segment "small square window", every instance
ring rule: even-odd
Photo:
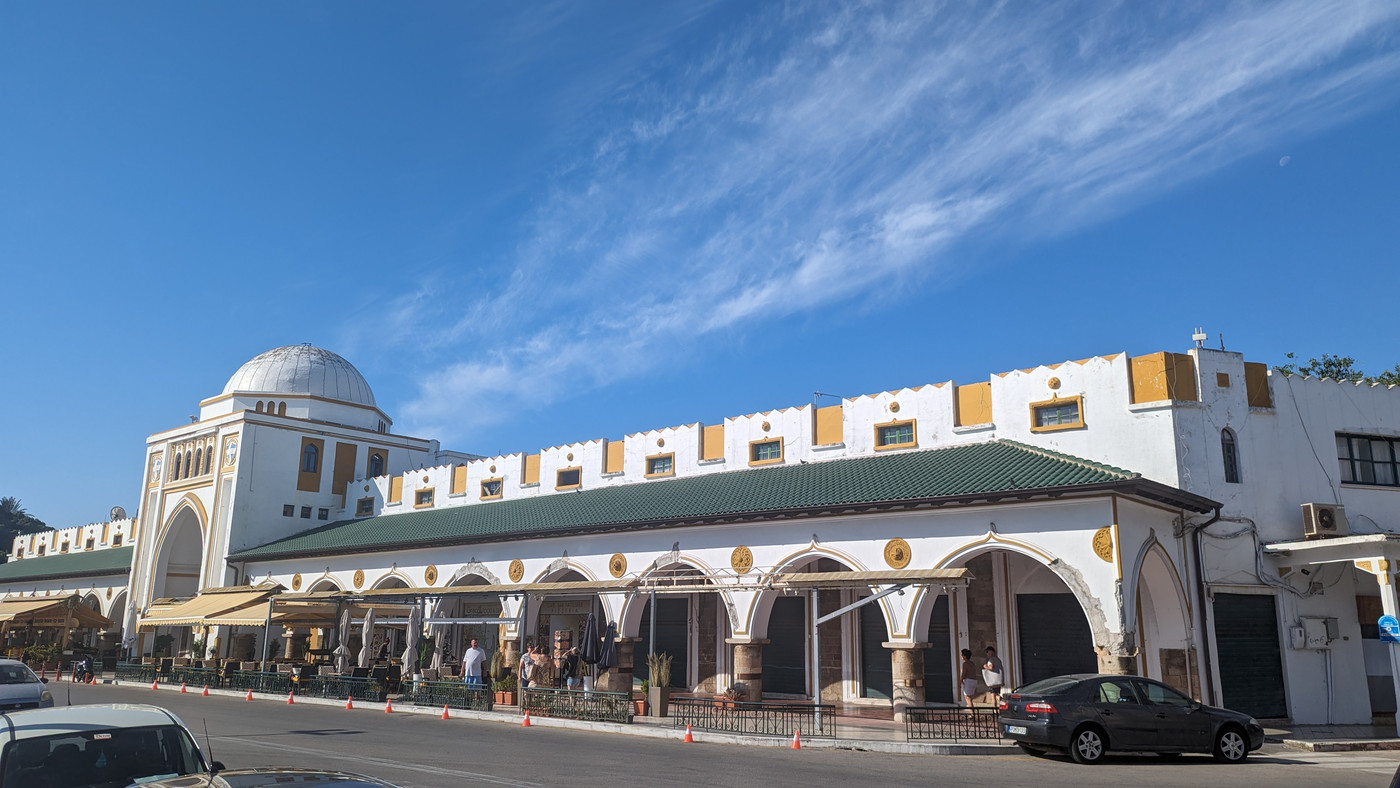
[[[356,516],[361,516],[372,515],[374,510],[374,498],[368,497],[357,500]]]
[[[488,479],[481,482],[480,491],[480,498],[484,500],[488,499],[501,498],[503,491],[503,484],[501,479]]]
[[[581,468],[567,468],[557,471],[556,480],[556,489],[576,488],[581,486]]]
[[[310,519],[312,512],[312,507],[308,506],[301,507],[301,511],[300,515],[302,519]]]
[[[782,440],[768,440],[766,441],[756,441],[750,444],[750,465],[782,462],[783,457]]]
[[[295,516],[295,505],[283,505],[283,517],[291,517]]]
[[[416,490],[415,497],[415,507],[417,508],[433,506],[434,501],[434,491],[432,488]]]
[[[1082,398],[1077,396],[1072,398],[1031,404],[1032,419],[1031,432],[1044,432],[1084,427],[1082,407]]]
[[[88,538],[85,543],[85,550],[91,550],[95,545],[95,538]]]
[[[911,421],[877,425],[875,429],[875,449],[880,449],[906,447],[914,446],[916,442],[915,422]]]
[[[112,546],[120,546],[123,544],[124,538],[122,535],[119,534],[113,537]]]
[[[328,520],[329,514],[329,508],[319,508],[317,511],[317,519],[323,521]]]
[[[667,476],[674,475],[674,454],[666,454],[646,458],[646,477]]]

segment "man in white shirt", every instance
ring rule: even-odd
[[[474,638],[470,642],[470,646],[464,653],[462,657],[462,667],[464,680],[467,685],[477,687],[482,686],[482,674],[483,666],[486,660],[486,652],[479,647],[478,640]]]

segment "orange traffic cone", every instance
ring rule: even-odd
[[[393,711],[392,707],[392,703],[390,700],[386,700],[386,705],[384,711],[385,714],[391,714]]]
[[[182,682],[181,688],[180,688],[179,692],[182,694],[187,694],[187,690],[186,683]]]
[[[795,730],[793,739],[790,748],[794,750],[801,749],[800,738],[800,730]]]
[[[245,699],[247,701],[253,701],[253,693],[250,688],[247,692]]]
[[[209,696],[209,690],[208,685],[204,685],[202,693],[202,696],[206,696],[205,697]]]
[[[442,713],[440,718],[444,720],[450,719],[448,705],[445,704],[443,708]]]
[[[522,727],[530,727],[531,725],[530,716],[528,710],[527,710],[524,715],[522,723]]]
[[[352,696],[347,696],[347,702],[344,709],[350,710],[354,709],[353,708]]]
[[[288,696],[286,703],[288,705],[294,705],[294,693],[290,690]]]
[[[685,734],[683,738],[683,743],[694,743],[690,724],[687,724]]]
[[[157,690],[158,688],[158,682],[153,680],[151,687],[152,690]]]
[[[88,683],[91,685],[95,685],[98,683],[95,677],[96,676],[92,677]]]

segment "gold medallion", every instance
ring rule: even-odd
[[[295,573],[292,579],[292,591],[299,591],[302,584],[302,577],[300,573]]]
[[[524,575],[524,569],[523,562],[518,559],[513,559],[509,566],[508,573],[512,582],[520,582]]]
[[[356,589],[358,589],[362,587],[364,583],[365,577],[363,570],[359,570],[357,569],[353,576],[353,584]]]
[[[1113,542],[1112,531],[1110,527],[1104,527],[1096,530],[1092,538],[1092,548],[1096,555],[1106,562],[1113,563]]]
[[[884,549],[884,557],[888,565],[895,570],[903,569],[910,563],[912,552],[910,545],[903,538],[896,538],[888,541]]]
[[[731,556],[731,566],[738,574],[745,574],[753,567],[753,556],[751,551],[748,547],[740,545],[733,550]]]
[[[626,573],[627,567],[627,562],[625,557],[620,553],[616,553],[611,556],[609,563],[609,568],[611,575],[615,578],[620,578]]]
[[[438,578],[438,568],[434,565],[430,565],[425,569],[424,576],[426,585],[430,586],[435,585],[436,581]]]

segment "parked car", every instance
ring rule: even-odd
[[[1051,678],[1029,684],[1001,698],[999,720],[1003,733],[1027,752],[1039,755],[1051,750],[1066,751],[1077,763],[1098,763],[1108,751],[1154,752],[1167,757],[1189,752],[1210,753],[1220,762],[1239,763],[1264,744],[1264,730],[1257,720],[1245,714],[1202,705],[1165,684],[1149,679],[1118,675],[1077,674]]]
[[[141,788],[222,788],[268,788],[272,786],[291,786],[295,788],[318,788],[325,786],[336,788],[396,788],[392,784],[367,776],[334,771],[321,771],[289,768],[266,767],[262,768],[230,770],[217,773],[210,782],[208,775],[175,778],[142,784]]]
[[[10,659],[0,659],[0,712],[51,707],[54,705],[54,698],[46,686],[48,680],[37,677],[30,668],[21,661]]]
[[[206,780],[210,769],[192,735],[180,720],[167,710],[152,705],[83,705],[0,713],[0,786],[26,788],[121,788],[148,780],[193,775]],[[217,761],[211,766],[221,769]]]

